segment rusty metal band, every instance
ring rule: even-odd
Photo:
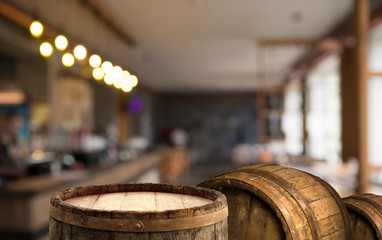
[[[270,180],[278,185],[291,195],[298,204],[303,211],[311,230],[312,238],[314,240],[318,240],[319,238],[318,233],[320,229],[317,219],[315,217],[314,212],[307,202],[307,201],[299,192],[283,179],[282,178],[277,176],[271,172],[264,171],[257,169],[243,169],[238,171],[243,172],[245,172],[251,174],[255,174],[261,176]]]
[[[311,176],[321,183],[328,191],[335,201],[340,210],[344,224],[346,239],[351,239],[351,233],[350,222],[348,214],[343,202],[341,198],[337,192],[330,184],[318,177],[309,173],[305,173]]]
[[[253,180],[242,178],[234,175],[234,173],[239,173],[237,172],[231,172],[232,175],[228,175],[222,176],[220,177],[224,177],[227,182],[229,182],[229,180],[236,180],[241,182],[246,183],[257,189],[268,197],[272,203],[276,205],[278,212],[279,210],[286,223],[289,229],[283,229],[288,232],[292,235],[292,239],[296,240],[300,240],[301,238],[298,233],[298,230],[295,224],[294,225],[294,220],[289,211],[285,206],[282,201],[281,201],[277,198],[272,197],[272,193],[266,186],[262,185],[257,182]],[[268,202],[260,196],[258,196],[266,202]],[[247,191],[250,189],[242,189]]]
[[[357,212],[361,211],[361,215],[362,215],[367,219],[369,219],[380,237],[382,237],[382,217],[381,206],[377,203],[369,199],[361,197],[362,196],[352,196],[344,199],[344,203],[351,209]],[[373,216],[371,212],[376,213]],[[375,216],[375,215],[377,216],[377,220]]]
[[[211,225],[222,221],[228,217],[228,208],[226,207],[207,214],[184,218],[164,219],[155,220],[123,219],[102,218],[83,215],[69,212],[50,206],[49,212],[51,217],[57,220],[68,224],[86,228],[109,231],[130,232],[152,232],[177,231]]]

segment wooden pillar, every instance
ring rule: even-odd
[[[344,52],[341,61],[341,81],[342,103],[342,154],[345,161],[353,156],[359,160],[359,168],[358,177],[359,183],[357,189],[358,193],[367,192],[369,183],[368,168],[367,143],[367,54],[368,43],[369,15],[369,0],[355,0],[354,11],[352,21],[352,33],[356,39],[356,43],[354,47]]]

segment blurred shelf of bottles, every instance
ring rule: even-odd
[[[63,66],[69,68],[75,65],[76,61],[81,62],[84,67],[92,67],[92,77],[97,81],[104,81],[105,84],[110,85],[127,93],[129,92],[138,85],[138,78],[134,75],[130,74],[128,71],[123,69],[119,66],[114,65],[109,61],[102,61],[102,58],[97,54],[93,54],[88,57],[88,53],[86,47],[80,44],[76,45],[73,49],[68,49],[69,41],[64,35],[58,34],[53,41],[50,39],[43,38],[44,26],[40,21],[34,20],[30,26],[30,34],[37,39],[41,40],[40,49],[39,47],[40,53],[44,58],[50,58],[55,50],[56,49],[63,54],[61,59]],[[88,66],[86,63],[88,60]]]

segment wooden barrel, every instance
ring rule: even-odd
[[[352,228],[353,238],[355,240],[375,240],[382,239],[382,196],[371,194],[362,194],[358,195],[354,195],[343,199],[344,203],[347,208],[349,213],[350,223]]]
[[[72,188],[56,193],[50,200],[50,239],[54,240],[63,239],[92,239],[96,240],[105,239],[111,240],[126,239],[227,239],[227,220],[228,210],[225,196],[219,192],[198,187],[178,186],[163,184],[117,184],[111,185],[80,187]]]
[[[338,194],[329,184],[317,177],[305,172],[291,168],[274,165],[259,164],[252,166],[240,168],[234,171],[224,173],[202,183],[198,186],[219,190],[227,196],[229,212],[228,223],[228,231],[229,239],[266,239],[274,240],[278,239],[299,240],[313,239],[328,240],[339,240],[350,239],[347,211]]]

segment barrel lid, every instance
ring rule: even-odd
[[[50,213],[51,217],[59,221],[78,226],[95,229],[103,230],[133,232],[144,232],[167,231],[181,230],[210,225],[221,221],[227,218],[228,214],[227,204],[225,196],[221,193],[213,190],[197,187],[147,183],[145,184],[118,184],[97,186],[79,187],[72,188],[56,193],[51,199]]]
[[[145,192],[135,192],[130,192],[103,193],[77,197],[64,200],[65,202],[74,206],[92,209],[115,211],[141,211],[158,212],[172,210],[177,210],[198,207],[213,203],[213,200],[202,197],[182,194],[178,193],[154,192],[149,191]]]

